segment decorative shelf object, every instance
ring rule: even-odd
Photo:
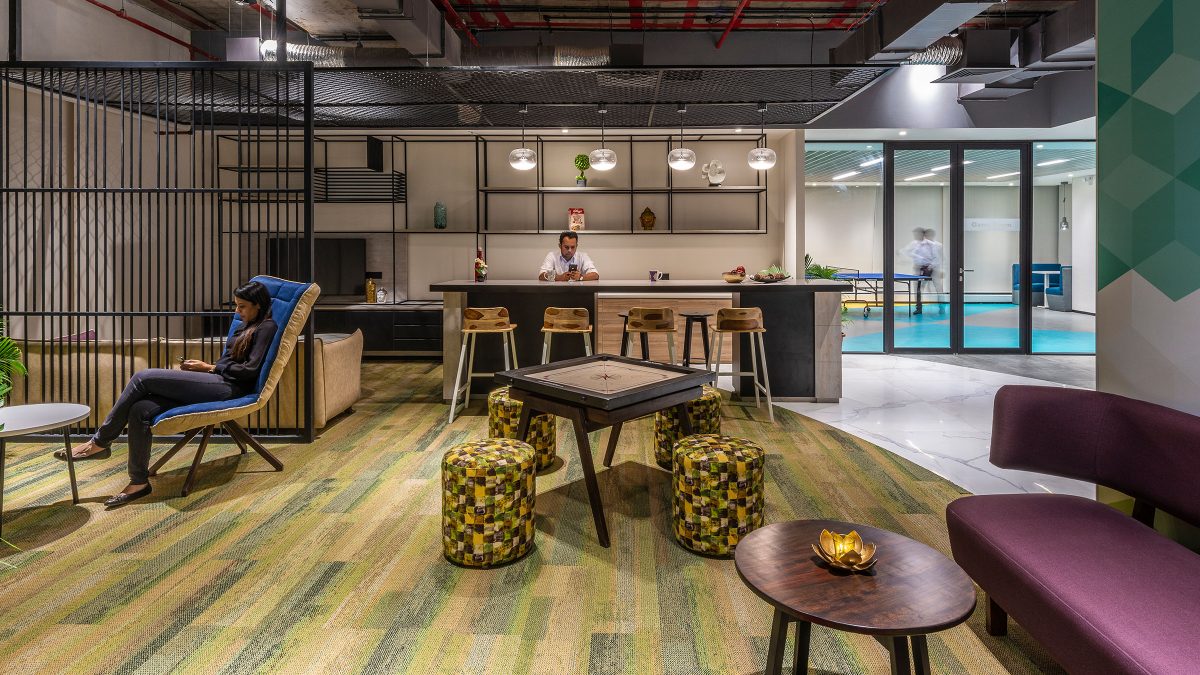
[[[313,196],[316,203],[404,203],[406,199],[407,183],[405,173],[397,171],[379,171],[365,167],[323,167],[314,169]]]

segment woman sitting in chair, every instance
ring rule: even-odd
[[[264,360],[277,329],[270,312],[271,299],[267,288],[261,283],[251,281],[234,291],[235,309],[243,324],[229,339],[221,357],[215,365],[194,359],[182,360],[180,370],[154,368],[138,372],[131,378],[109,414],[92,438],[72,449],[73,460],[105,459],[111,456],[110,445],[127,425],[129,450],[128,467],[130,482],[123,491],[104,501],[105,507],[117,507],[152,493],[148,473],[152,442],[151,428],[156,417],[165,410],[183,405],[227,400],[247,395],[255,390]],[[59,450],[54,456],[66,461],[65,451]]]

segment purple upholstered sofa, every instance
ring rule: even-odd
[[[1060,664],[1072,673],[1200,673],[1200,555],[1149,528],[1157,508],[1193,524],[1200,524],[1200,418],[1157,405],[1104,393],[1048,387],[1004,386],[996,396],[990,459],[994,465],[1076,478],[1115,488],[1136,498],[1133,518],[1101,503],[1079,497],[1050,494],[983,495],[960,498],[946,508],[953,557],[988,595],[987,628],[991,635],[1004,635],[1009,614],[1043,645]]]

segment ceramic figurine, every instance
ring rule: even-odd
[[[656,216],[652,210],[647,206],[638,218],[644,230],[653,230],[656,220]]]
[[[723,167],[722,163],[718,160],[714,159],[702,166],[701,172],[707,179],[710,187],[718,187],[725,179],[727,174]]]

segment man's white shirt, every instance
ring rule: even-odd
[[[577,251],[570,260],[566,259],[557,251],[552,251],[547,254],[539,270],[539,279],[546,279],[549,273],[551,281],[555,276],[567,273],[571,264],[576,264],[581,277],[592,272],[598,272],[592,261],[585,253]]]

